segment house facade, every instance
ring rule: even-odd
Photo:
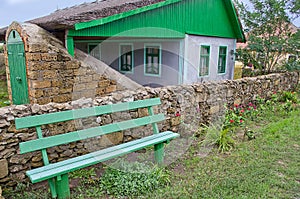
[[[30,21],[49,31],[64,42],[66,47],[71,55],[75,56],[75,48],[79,49],[104,62],[116,70],[142,85],[153,87],[182,84],[214,80],[233,79],[235,42],[245,40],[232,0],[149,0],[145,1],[137,0],[108,0],[88,3],[57,11],[47,16]]]

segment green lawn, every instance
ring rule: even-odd
[[[256,139],[249,141],[244,141],[236,144],[235,149],[226,154],[218,154],[216,150],[206,157],[199,157],[197,150],[201,148],[196,144],[189,155],[184,159],[176,163],[171,170],[173,170],[171,180],[171,185],[144,198],[299,198],[300,196],[300,135],[300,110],[291,113],[286,118],[278,117],[272,117],[272,122],[258,129]],[[269,122],[264,121],[260,124],[265,124]]]

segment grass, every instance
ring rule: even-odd
[[[267,125],[262,128],[258,129],[257,138],[253,140],[241,142],[237,144],[235,149],[228,154],[221,154],[216,151],[212,151],[210,155],[203,158],[197,154],[200,149],[199,145],[195,145],[194,153],[189,154],[188,157],[173,165],[173,177],[171,181],[172,186],[166,187],[144,198],[300,198],[300,174],[299,170],[300,166],[300,157],[299,153],[300,145],[300,138],[299,134],[300,124],[299,120],[300,116],[299,110],[292,113],[284,119],[272,117],[272,121]],[[180,172],[176,172],[178,167],[184,168]]]
[[[7,85],[6,81],[0,81],[0,107],[8,106],[9,105],[9,101],[7,89]]]

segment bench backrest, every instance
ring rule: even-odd
[[[161,104],[160,98],[153,98],[151,99],[141,100],[130,102],[121,103],[109,105],[98,106],[80,109],[71,110],[41,115],[31,116],[20,118],[16,118],[15,122],[17,129],[35,127],[37,132],[38,139],[20,143],[20,150],[21,154],[41,150],[45,164],[49,164],[46,152],[46,149],[52,147],[73,142],[107,134],[124,130],[149,124],[152,124],[154,134],[159,133],[158,127],[156,123],[164,120],[165,118],[163,114],[154,114],[152,106]],[[47,137],[43,137],[41,127],[43,125],[67,121],[101,115],[137,109],[140,108],[148,108],[149,116],[118,122],[76,131]]]

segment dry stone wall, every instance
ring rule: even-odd
[[[162,99],[162,104],[155,108],[155,112],[163,113],[166,117],[166,121],[161,123],[158,127],[162,130],[172,130],[180,133],[182,137],[191,137],[198,127],[200,123],[206,123],[220,118],[224,112],[224,104],[239,104],[247,103],[254,100],[256,96],[269,97],[274,91],[283,90],[294,90],[299,82],[299,73],[293,73],[275,74],[264,76],[234,80],[230,80],[217,83],[211,82],[200,84],[173,86],[158,88],[143,88],[133,91],[118,91],[104,97],[98,97],[93,99],[87,98],[83,98],[76,101],[65,103],[51,103],[43,105],[34,104],[30,105],[14,105],[0,109],[0,186],[13,186],[18,182],[28,180],[25,176],[25,171],[32,168],[42,165],[41,156],[39,152],[20,155],[18,143],[36,138],[34,129],[16,130],[14,123],[15,118],[26,116],[94,106],[158,97]],[[145,129],[119,132],[109,137],[105,137],[100,139],[93,139],[52,148],[48,150],[50,161],[54,162],[71,157],[83,154],[105,146],[128,141],[149,134],[148,127],[145,127]],[[135,118],[147,115],[147,110],[141,109],[137,111],[123,112],[119,114],[108,115],[54,125],[50,125],[43,127],[44,136],[72,131],[89,127],[106,124],[121,120],[125,118]]]

